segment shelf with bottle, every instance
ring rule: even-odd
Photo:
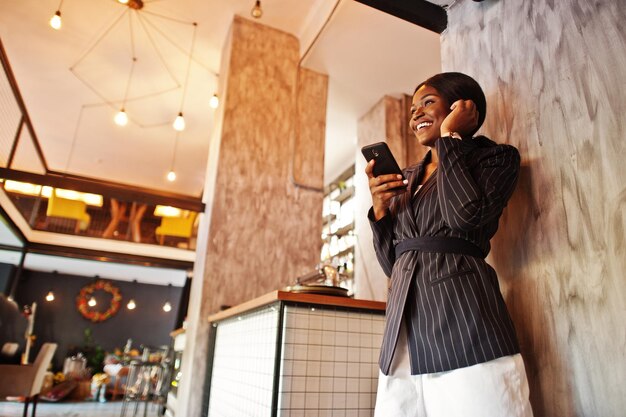
[[[320,255],[321,262],[330,264],[339,271],[341,286],[348,289],[349,295],[353,293],[354,285],[353,278],[354,250],[356,242],[356,237],[354,233],[355,212],[354,201],[354,166],[351,166],[326,187],[323,202],[323,224],[321,233],[322,247]]]

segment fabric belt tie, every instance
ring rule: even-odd
[[[417,251],[439,253],[450,253],[466,255],[484,259],[486,256],[478,246],[462,238],[434,236],[428,236],[406,239],[399,242],[395,245],[395,254],[397,260],[404,252],[411,251]]]

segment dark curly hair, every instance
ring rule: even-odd
[[[437,74],[420,83],[415,89],[414,94],[420,88],[425,85],[429,86],[437,90],[446,101],[451,105],[456,101],[460,99],[467,100],[471,100],[475,103],[478,113],[478,122],[476,128],[469,134],[473,135],[482,125],[485,119],[486,113],[486,99],[483,91],[478,82],[471,77],[465,74],[457,72],[446,72]]]

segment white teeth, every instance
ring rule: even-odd
[[[421,122],[416,126],[416,130],[419,130],[428,126],[431,126],[432,124],[432,122]]]

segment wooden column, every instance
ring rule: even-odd
[[[222,103],[209,154],[206,194],[207,211],[202,221],[190,303],[188,340],[193,346],[186,347],[184,354],[182,399],[178,401],[184,415],[199,416],[201,412],[204,372],[203,366],[207,357],[208,315],[219,311],[222,306],[236,305],[294,282],[296,277],[314,268],[319,259],[321,223],[327,76],[299,68],[299,42],[294,36],[236,16],[225,49],[220,79]]]

